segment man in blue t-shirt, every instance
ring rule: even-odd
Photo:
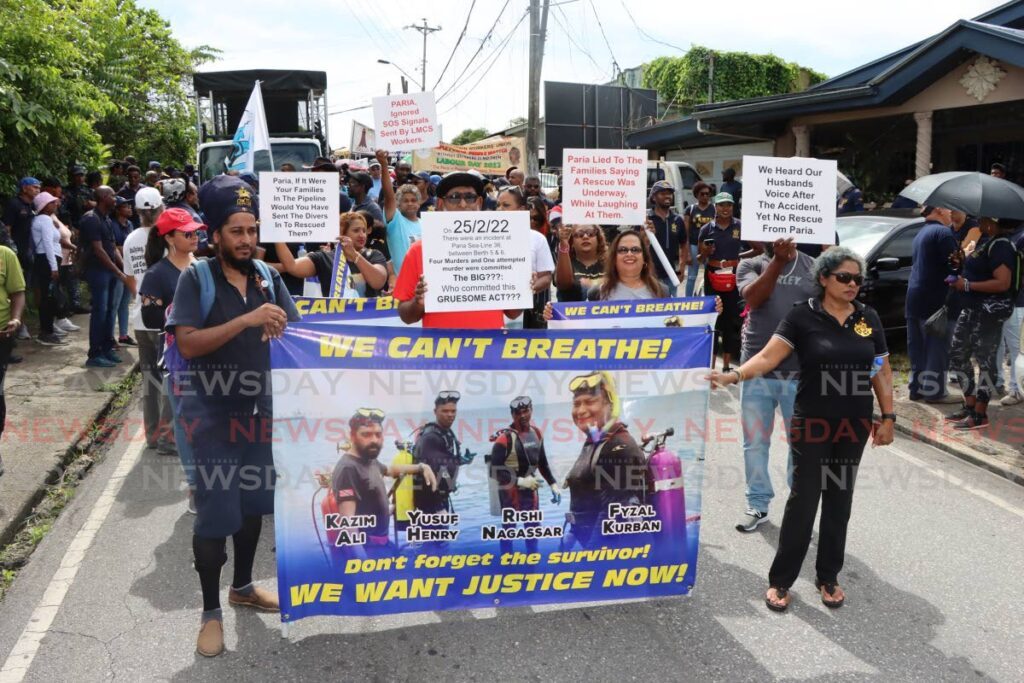
[[[907,320],[908,353],[911,367],[909,390],[911,399],[937,403],[959,402],[947,393],[945,379],[948,362],[949,339],[930,336],[925,333],[925,321],[943,306],[949,289],[944,279],[955,271],[949,260],[959,249],[953,232],[951,211],[946,208],[927,206],[921,211],[927,222],[914,239],[912,250],[912,267],[907,290],[905,311]]]
[[[421,227],[418,215],[422,199],[418,190],[410,191],[410,185],[403,185],[397,197],[389,174],[383,174],[380,198],[387,230],[387,244],[391,259],[391,270],[389,274],[389,290],[393,289],[394,282],[401,269],[406,254],[413,243],[421,238]],[[384,150],[377,150],[377,159],[386,164],[387,154]]]
[[[96,207],[84,215],[80,222],[80,241],[85,258],[84,275],[90,291],[92,309],[89,328],[89,348],[86,366],[93,368],[109,368],[124,361],[114,352],[113,331],[117,306],[116,299],[118,284],[133,287],[124,271],[123,263],[115,245],[115,231],[112,215],[117,196],[110,187],[100,186],[95,192]]]

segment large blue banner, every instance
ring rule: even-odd
[[[279,473],[276,495],[278,582],[284,622],[315,615],[359,615],[677,595],[691,591],[696,575],[708,385],[702,380],[711,359],[712,337],[706,329],[668,328],[544,332],[399,329],[302,322],[272,344],[275,467]]]

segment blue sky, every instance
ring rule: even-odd
[[[1001,4],[993,0],[960,0],[956,3],[927,0],[866,0],[840,5],[819,0],[734,0],[728,3],[654,2],[646,0],[553,0],[562,3],[551,12],[543,74],[545,81],[606,82],[613,76],[613,59],[625,69],[663,55],[678,55],[682,52],[650,38],[686,49],[695,43],[722,50],[769,52],[833,76],[940,31],[958,19],[971,18]],[[276,0],[224,0],[214,3],[191,0],[139,0],[142,5],[157,9],[170,23],[178,39],[188,46],[207,44],[223,50],[221,60],[205,69],[293,68],[327,71],[329,110],[334,112],[368,104],[373,96],[385,94],[388,82],[399,92],[399,70],[376,62],[380,57],[396,64],[420,81],[422,39],[418,32],[402,28],[426,17],[430,25],[443,27],[428,39],[427,90],[433,89],[464,25],[473,0],[453,0],[413,3],[360,0],[306,0],[289,4]],[[527,114],[527,20],[514,27],[526,11],[528,0],[510,0],[499,20],[504,0],[477,0],[464,37],[437,89],[438,111],[446,140],[468,127],[501,130],[511,118]],[[372,126],[372,109],[331,115],[329,124],[332,147],[347,146],[353,118]],[[475,60],[470,59],[497,18],[497,26]],[[446,92],[459,76],[465,78],[450,93]]]

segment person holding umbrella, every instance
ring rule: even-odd
[[[1011,240],[999,234],[999,221],[991,218],[981,218],[980,223],[982,235],[974,249],[963,257],[962,273],[948,286],[958,292],[963,292],[963,306],[954,328],[950,358],[950,367],[957,377],[964,396],[964,403],[961,409],[945,418],[956,430],[973,430],[988,426],[987,405],[996,391],[995,384],[998,378],[997,353],[1004,321],[1013,313],[1016,295],[1011,283],[1017,263],[1017,254]],[[978,364],[978,376],[976,380],[972,360]]]

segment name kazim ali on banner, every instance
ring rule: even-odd
[[[272,344],[274,424],[271,435],[278,474],[275,509],[279,593],[284,623],[315,615],[363,615],[679,595],[692,591],[696,577],[708,383],[702,379],[711,360],[712,338],[705,326],[551,331],[541,335],[529,332],[402,329],[324,322],[309,324],[309,315]]]

